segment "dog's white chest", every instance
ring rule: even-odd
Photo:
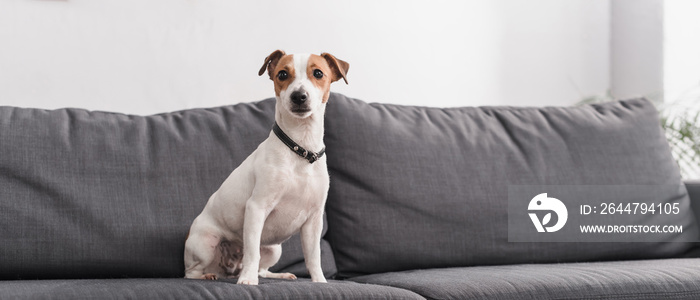
[[[299,231],[300,227],[307,221],[312,213],[322,210],[324,206],[329,182],[327,170],[325,166],[325,162],[320,163],[314,168],[308,168],[306,172],[288,180],[278,188],[283,188],[285,192],[270,212],[265,222],[261,239],[261,244],[277,244],[282,242],[294,234]]]

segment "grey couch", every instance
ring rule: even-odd
[[[190,223],[228,174],[269,135],[273,121],[274,99],[216,108],[186,110],[143,117],[78,109],[45,110],[0,106],[0,299],[108,299],[112,298],[261,299],[700,299],[700,259],[695,258],[698,230],[693,208],[700,209],[700,183],[689,182],[672,193],[654,195],[655,200],[680,203],[681,212],[673,219],[684,226],[683,232],[658,242],[564,243],[508,242],[508,187],[515,185],[682,185],[680,175],[661,130],[653,104],[641,99],[569,108],[524,108],[492,107],[447,109],[375,104],[332,94],[327,107],[325,140],[331,181],[322,246],[322,262],[329,284],[312,284],[305,269],[298,235],[283,244],[283,255],[275,270],[292,272],[303,278],[296,281],[262,279],[260,286],[239,286],[233,278],[213,281],[183,279],[183,247]]]

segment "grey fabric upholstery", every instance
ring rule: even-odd
[[[700,220],[700,180],[691,180],[689,181],[685,181],[685,185],[687,189],[693,210],[696,217],[696,220]],[[700,243],[694,243],[693,248],[683,255],[682,257],[695,258],[700,258]]]
[[[209,197],[232,171],[269,135],[274,119],[274,98],[259,102],[207,109],[195,109],[143,117],[78,109],[49,110],[0,107],[0,252],[0,279],[134,277],[184,277],[183,255],[185,239],[192,221],[201,211]],[[302,259],[299,239],[297,235],[284,244],[283,257],[274,269],[294,272],[300,276],[308,275]],[[335,273],[334,261],[328,243],[323,241],[323,265],[327,277]]]
[[[351,282],[331,281],[327,284],[312,283],[307,278],[293,281],[262,279],[259,286],[236,285],[233,279],[213,281],[182,279],[96,279],[92,280],[44,280],[0,281],[0,299],[157,299],[186,299],[190,300],[203,299],[335,299],[424,299],[415,293],[397,288]]]
[[[607,262],[603,263],[581,263],[471,267],[419,270],[369,275],[351,279],[352,281],[392,286],[411,290],[429,299],[500,299],[507,300],[530,299],[700,299],[700,259],[665,259],[660,260]]]
[[[691,202],[691,207],[692,207],[696,217],[696,219],[700,220],[700,180],[695,180],[691,181],[686,181],[685,183]]]
[[[522,108],[507,107],[451,108],[447,109],[367,103],[334,93],[327,104],[326,141],[331,184],[327,206],[329,230],[326,236],[332,246],[340,276],[344,276],[413,269],[481,265],[652,258],[675,256],[689,249],[690,243],[509,243],[507,233],[507,185],[641,185],[656,184],[681,185],[680,174],[659,124],[658,115],[652,103],[643,99],[576,107]],[[687,210],[682,213],[685,234],[697,236],[697,226],[692,212]],[[669,194],[653,202],[664,202],[679,198],[682,208],[689,205],[685,189],[681,188],[681,193]]]

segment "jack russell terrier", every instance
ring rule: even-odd
[[[342,78],[347,83],[346,75],[350,65],[328,53],[318,55],[300,54],[288,55],[277,49],[266,58],[259,75],[264,74],[266,70],[273,81],[276,98],[275,124],[268,138],[230,174],[220,187],[209,199],[201,214],[193,221],[185,246],[185,278],[191,278],[215,280],[219,277],[238,277],[238,284],[258,285],[258,277],[296,279],[292,273],[272,273],[267,269],[276,264],[281,255],[281,243],[300,231],[304,258],[313,282],[326,282],[321,266],[320,240],[323,226],[323,215],[329,184],[329,180],[323,140],[325,107],[330,95],[330,84]]]

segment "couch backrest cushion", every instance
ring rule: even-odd
[[[183,255],[184,244],[191,222],[201,211],[209,197],[223,181],[269,134],[273,123],[274,98],[261,102],[206,109],[194,109],[145,117],[74,109],[49,110],[0,107],[0,279],[123,277],[184,277]],[[275,269],[284,269],[305,274],[298,235],[285,243],[282,257]],[[324,270],[329,276],[335,269],[330,249],[324,240]]]
[[[657,112],[650,101],[641,99],[578,107],[521,108],[508,107],[440,108],[371,104],[334,94],[328,103],[326,118],[326,141],[331,183],[327,205],[329,230],[326,236],[333,248],[340,277],[345,276],[412,269],[479,265],[647,258],[672,256],[689,249],[689,243],[508,243],[508,185],[681,185],[679,171],[660,127]],[[687,234],[698,234],[692,211],[687,208],[680,217]],[[681,187],[661,201],[677,198],[686,209],[689,204],[685,189]]]

